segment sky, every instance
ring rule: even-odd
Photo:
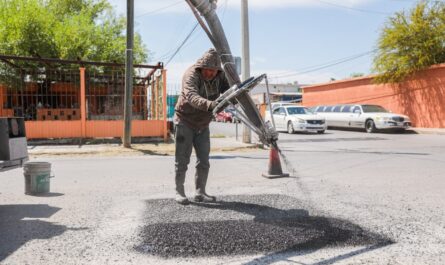
[[[249,0],[250,66],[252,76],[267,73],[270,83],[285,83],[314,84],[349,78],[354,73],[371,74],[374,54],[383,27],[396,12],[411,10],[417,2],[412,0]],[[197,20],[184,0],[134,0],[135,10],[135,32],[140,34],[150,53],[150,65],[159,61],[164,62],[170,87],[181,83],[182,73],[191,65],[207,50],[212,46],[203,30],[198,26],[182,48],[178,50],[181,44],[191,32]],[[234,56],[241,56],[241,0],[218,0],[218,14]],[[126,0],[109,0],[118,15],[126,15]],[[176,56],[172,57],[177,50]]]

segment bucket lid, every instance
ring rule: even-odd
[[[52,165],[48,162],[28,162],[24,163],[24,165],[25,170],[26,169],[31,168],[50,168],[51,166]]]

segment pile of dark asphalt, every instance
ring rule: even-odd
[[[172,257],[188,257],[211,256],[238,255],[294,251],[308,251],[337,246],[361,246],[384,245],[392,243],[390,239],[372,232],[368,231],[349,221],[321,216],[311,216],[308,211],[302,208],[302,204],[293,197],[273,194],[249,195],[220,197],[217,203],[193,203],[186,206],[178,205],[172,198],[146,201],[145,226],[140,229],[141,244],[135,247],[138,251],[148,254],[167,258]]]

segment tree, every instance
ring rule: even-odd
[[[350,74],[350,77],[353,78],[363,77],[364,75],[364,73],[354,72]]]
[[[427,1],[420,1],[409,13],[399,12],[389,19],[385,25],[378,41],[378,51],[374,60],[374,71],[378,73],[376,81],[380,83],[385,82],[401,82],[417,71],[427,68],[432,65],[445,62],[445,2],[425,0]]]
[[[111,61],[123,63],[125,60],[126,38],[125,34],[126,22],[124,17],[117,17],[113,12],[111,5],[105,0],[0,0],[0,54],[27,56],[35,56],[76,60],[77,59],[99,61]],[[142,63],[147,61],[148,53],[139,35],[135,33],[134,52],[134,63]]]

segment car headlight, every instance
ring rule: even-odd
[[[392,119],[388,117],[383,117],[377,116],[376,119],[378,121],[388,121]]]
[[[299,118],[297,118],[297,121],[300,123],[306,123],[306,120]]]

